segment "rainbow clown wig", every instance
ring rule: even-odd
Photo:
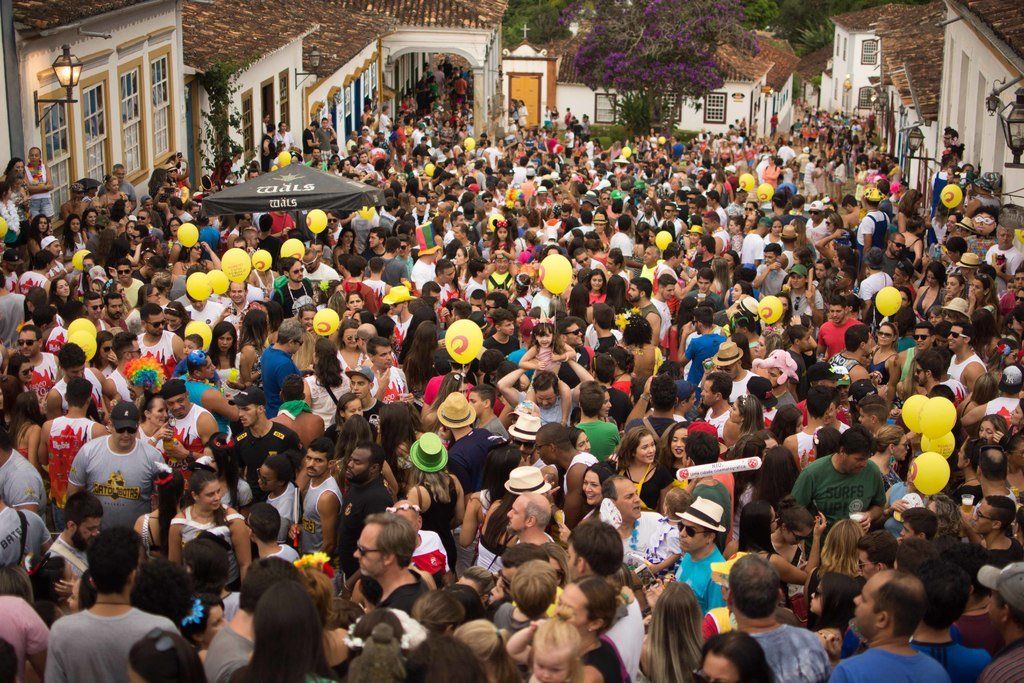
[[[166,378],[165,370],[155,358],[147,356],[131,360],[126,367],[126,378],[129,384],[140,389],[153,393],[160,390]]]

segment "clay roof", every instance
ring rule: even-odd
[[[772,65],[766,78],[766,84],[776,90],[783,88],[789,78],[795,71],[800,59],[792,50],[786,41],[763,36],[759,36],[760,57],[771,61]]]
[[[976,16],[995,33],[997,37],[1009,46],[1020,58],[1024,59],[1024,8],[1019,0],[960,0],[960,4],[965,7]]]
[[[937,120],[942,77],[941,68],[943,56],[944,30],[935,25],[946,14],[945,4],[940,0],[926,5],[905,8],[875,29],[881,41],[882,68],[883,82],[895,86],[905,105],[918,107],[919,116],[928,121]]]
[[[892,3],[846,13],[831,17],[832,21],[838,26],[852,32],[864,32],[871,31],[876,23],[881,22],[911,6],[896,3]]]
[[[796,73],[807,80],[823,73],[827,68],[828,63],[834,53],[834,46],[832,42],[818,49],[800,58],[796,68]]]
[[[185,2],[182,14],[184,63],[202,72],[218,61],[227,61],[248,64],[285,46],[316,28],[316,24],[281,3],[270,0],[218,0],[212,4]]]
[[[328,0],[329,4],[334,5],[346,12],[359,11],[396,20],[399,25],[477,28],[491,28],[500,24],[507,5],[507,0]],[[340,14],[339,21],[345,21],[345,14]]]
[[[568,38],[557,41],[548,46],[549,55],[557,55],[558,60],[557,83],[582,84],[582,80],[575,67],[575,56],[580,44],[584,31],[580,30],[574,35]]]
[[[755,56],[751,51],[738,48],[732,45],[722,44],[716,51],[716,58],[723,73],[723,77],[727,80],[755,81],[768,74],[773,65],[774,61],[770,56],[763,51],[763,46],[766,41],[761,41],[762,51]]]
[[[42,30],[61,26],[110,12],[127,8],[140,3],[145,0],[14,0],[13,5],[15,21],[33,29]]]
[[[378,37],[391,33],[396,21],[387,17],[361,12],[346,12],[344,21],[338,21],[335,8],[331,7],[331,0],[304,0],[303,13],[309,21],[319,24],[319,28],[307,36],[303,41],[303,65],[305,70],[313,69],[309,57],[313,47],[317,47],[322,55],[320,65],[316,71],[321,75],[327,75],[335,72]]]

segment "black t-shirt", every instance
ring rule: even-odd
[[[261,238],[258,242],[258,248],[265,250],[270,253],[273,260],[273,265],[277,267],[277,261],[280,256],[281,247],[283,243],[281,239],[273,235],[269,235],[266,237]]]
[[[601,639],[597,648],[583,655],[583,661],[584,665],[593,667],[601,674],[605,683],[621,683],[625,680],[622,675],[623,667],[620,657],[610,643],[605,640]]]
[[[493,335],[484,340],[484,349],[496,349],[502,352],[503,355],[507,356],[520,348],[519,340],[514,336],[510,336],[508,341],[504,343],[497,341]]]
[[[632,409],[632,404],[629,396],[624,392],[619,389],[610,386],[608,389],[611,406],[609,412],[609,416],[613,418],[619,428],[622,428],[628,416]]]
[[[343,506],[338,527],[338,537],[337,550],[342,570],[346,576],[351,576],[359,567],[358,559],[354,555],[359,537],[365,524],[365,520],[369,515],[380,512],[385,512],[387,507],[393,504],[394,500],[392,493],[385,487],[382,477],[378,477],[363,485],[352,483],[344,494]]]
[[[385,599],[378,604],[378,608],[388,608],[400,610],[410,613],[414,604],[418,598],[428,590],[424,584],[420,575],[415,572],[410,572],[416,581],[414,583],[405,585],[396,589]]]
[[[1005,549],[988,549],[989,560],[989,564],[1001,568],[1012,563],[1024,560],[1024,548],[1015,538],[1011,538],[1011,544],[1009,548]]]
[[[370,423],[371,427],[376,435],[379,436],[379,421],[380,423],[379,413],[382,405],[380,401],[375,401],[371,407],[362,410],[362,416]]]
[[[302,140],[303,148],[303,155],[311,155],[314,147],[319,145],[318,144],[316,133],[307,128],[303,130]]]
[[[239,466],[246,480],[251,487],[255,502],[261,502],[266,500],[267,494],[259,489],[258,482],[258,469],[269,456],[289,450],[295,450],[301,452],[301,443],[297,434],[292,429],[274,422],[268,433],[261,437],[255,436],[247,430],[240,433],[236,436],[236,453],[239,460]]]

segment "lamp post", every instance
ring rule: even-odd
[[[310,51],[308,57],[308,61],[311,69],[310,72],[295,70],[295,75],[296,87],[302,83],[308,76],[317,76],[317,72],[322,60],[323,55],[318,47],[314,46]]]
[[[36,125],[40,123],[52,107],[58,104],[68,104],[77,102],[73,96],[73,90],[78,85],[82,70],[82,62],[71,53],[69,45],[65,44],[62,47],[62,53],[54,61],[51,66],[53,72],[59,84],[66,92],[66,98],[38,98],[38,90],[34,95],[34,101],[36,113]],[[39,112],[39,104],[49,104],[41,114]]]
[[[1005,164],[1006,168],[1024,169],[1024,164],[1021,163],[1021,158],[1024,153],[1024,87],[1016,89],[1014,101],[1006,105],[999,113],[999,117],[1005,141],[1013,156],[1013,162]]]

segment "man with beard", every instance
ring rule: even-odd
[[[377,608],[390,608],[410,612],[418,597],[429,590],[418,573],[410,570],[409,566],[416,548],[417,538],[416,532],[407,520],[393,513],[384,512],[369,516],[356,544],[360,573],[375,580],[383,591]]]
[[[56,356],[43,350],[41,330],[37,326],[30,324],[22,327],[18,335],[17,345],[19,354],[28,361],[24,364],[31,367],[31,378],[25,386],[26,391],[34,392],[42,405],[47,395],[56,383],[58,375],[58,366]]]
[[[662,322],[661,315],[657,307],[651,300],[653,285],[651,281],[644,278],[635,278],[630,282],[627,292],[627,298],[629,303],[639,310],[640,314],[644,316],[651,325],[652,333],[651,344],[659,345]]]
[[[311,443],[304,459],[304,472],[305,486],[303,492],[303,502],[300,526],[301,531],[300,554],[322,552],[330,555],[334,549],[336,537],[336,525],[342,502],[342,495],[337,483],[330,471],[330,455],[333,451],[333,444],[328,438],[320,437]]]
[[[103,510],[100,500],[89,492],[82,491],[67,499],[64,511],[65,527],[53,542],[48,550],[47,555],[63,558],[64,562],[63,578],[56,585],[57,592],[65,599],[70,595],[72,582],[88,569],[86,551],[100,532]]]
[[[117,278],[116,279],[121,288],[121,290],[128,302],[133,303],[137,302],[139,289],[143,286],[143,282],[133,276],[132,264],[125,257],[117,261],[114,267],[115,272],[111,275]],[[109,308],[107,312],[109,316]]]
[[[370,515],[383,512],[394,503],[393,497],[384,484],[381,473],[385,457],[384,449],[377,443],[365,441],[358,444],[349,457],[345,474],[348,486],[340,521],[338,551],[341,566],[346,578],[347,590],[351,589],[367,556],[377,546],[365,543],[361,537]],[[358,544],[362,544],[363,561],[356,558],[355,553]],[[415,547],[415,538],[409,556]]]
[[[117,292],[110,292],[104,296],[104,312],[101,320],[106,325],[108,330],[114,333],[127,330],[127,326],[124,319],[125,301],[125,296]]]
[[[255,503],[267,500],[267,492],[259,486],[259,470],[266,459],[279,453],[291,450],[301,451],[301,445],[297,434],[292,430],[282,425],[271,423],[266,415],[264,394],[260,389],[251,388],[236,395],[232,402],[238,408],[239,420],[244,430],[236,436],[236,452],[242,467],[242,474],[252,489]]]

